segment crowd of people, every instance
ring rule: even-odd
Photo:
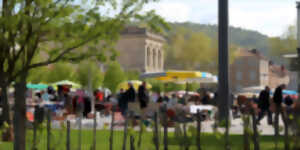
[[[143,82],[136,90],[130,81],[128,84],[128,88],[119,90],[118,94],[108,94],[101,90],[96,90],[91,94],[83,90],[71,91],[71,86],[58,86],[56,90],[50,86],[45,90],[37,91],[33,92],[29,90],[27,95],[29,99],[27,103],[28,110],[33,112],[33,114],[45,114],[44,110],[50,110],[56,115],[65,116],[71,114],[76,114],[74,115],[82,114],[85,118],[93,117],[92,110],[92,103],[95,102],[95,111],[99,111],[110,116],[113,108],[124,116],[130,112],[139,112],[136,114],[144,118],[151,117],[156,110],[165,108],[169,117],[173,119],[180,116],[185,116],[186,114],[190,114],[192,105],[210,105],[216,108],[218,98],[216,93],[213,94],[204,89],[197,91],[197,94],[191,95],[187,93],[182,96],[175,92],[163,93],[164,94],[152,92],[147,88],[147,83]],[[266,114],[268,116],[268,124],[273,124],[273,113],[285,106],[287,111],[291,110],[294,100],[289,96],[284,96],[283,91],[286,87],[284,84],[277,87],[274,92],[273,96],[271,95],[271,91],[269,87],[265,87],[265,89],[261,91],[258,97],[247,98],[247,100],[251,101],[258,106],[259,110],[257,116],[257,121],[259,124]],[[232,96],[230,105],[234,113],[238,112],[239,110],[237,102],[238,97]],[[206,111],[205,117],[210,120],[212,116],[206,114],[213,114]],[[41,120],[42,117],[35,116],[36,119]]]

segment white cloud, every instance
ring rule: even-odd
[[[232,26],[255,30],[259,31],[265,34],[272,36],[277,36],[282,34],[288,25],[294,24],[296,19],[296,0],[230,0],[230,23]],[[172,21],[182,22],[187,21],[209,24],[217,24],[218,6],[218,0],[162,0],[156,4],[152,4],[146,8],[153,8],[161,15],[167,19],[165,20]]]
[[[188,21],[190,16],[191,16],[189,6],[183,2],[163,2],[165,1],[158,3],[150,5],[145,9],[147,10],[154,9],[159,14],[168,21],[175,22],[173,21],[182,22]]]

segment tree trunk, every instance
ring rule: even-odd
[[[26,101],[26,79],[27,75],[23,75],[20,77],[20,81],[15,84],[15,96],[14,115],[14,150],[25,150],[26,144]]]
[[[0,95],[1,93],[2,109],[2,114],[1,119],[3,122],[7,122],[10,126],[11,122],[10,111],[10,107],[9,105],[7,91],[8,85],[3,84],[1,87],[1,91]]]
[[[1,121],[3,124],[6,123],[10,126],[9,127],[5,132],[4,130],[5,135],[2,135],[2,140],[5,141],[13,141],[13,136],[11,120],[11,111],[10,106],[8,100],[8,95],[7,90],[8,86],[4,84],[2,84],[1,87],[1,93],[0,91],[2,110]],[[1,122],[0,125],[1,127]]]

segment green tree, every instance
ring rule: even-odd
[[[25,94],[26,90],[26,81],[30,70],[35,68],[49,65],[61,61],[69,61],[76,62],[83,59],[92,57],[97,59],[101,59],[108,53],[114,51],[114,44],[125,24],[135,19],[145,21],[151,23],[151,26],[160,24],[162,20],[152,12],[144,13],[144,16],[139,14],[145,4],[157,0],[125,0],[121,1],[111,0],[18,0],[1,0],[0,29],[0,86],[4,92],[1,95],[5,109],[3,114],[5,120],[9,121],[9,107],[6,92],[8,87],[15,80],[15,95],[14,130],[15,135],[14,150],[25,150],[25,140],[26,130],[25,126],[26,120]],[[35,61],[35,57],[43,56],[41,60]]]
[[[39,67],[41,68],[37,68],[30,70],[27,80],[27,82],[33,83],[35,84],[42,83],[46,83],[47,80],[46,79],[48,75],[49,74],[48,69],[47,67]]]
[[[150,84],[151,84],[152,88],[151,87],[151,91],[159,93],[164,91],[164,83],[160,81],[153,79],[147,79],[147,81],[146,82]]]
[[[77,70],[75,74],[75,77],[76,79],[83,87],[88,89],[90,85],[92,89],[95,89],[102,85],[102,84],[104,77],[103,73],[102,73],[98,64],[96,63],[98,62],[84,61],[78,65]]]
[[[52,83],[64,80],[71,80],[71,82],[74,78],[74,72],[75,70],[74,65],[73,65],[69,63],[57,63],[48,68],[48,71],[46,72],[45,73],[44,81],[47,83]],[[41,71],[43,71],[42,69]]]
[[[136,70],[128,70],[130,71],[126,71],[125,73],[127,80],[139,80],[140,72]]]
[[[297,44],[296,33],[296,27],[294,26],[289,26],[288,28],[283,35],[279,37],[275,37],[269,38],[269,43],[272,57],[281,57],[283,54],[296,53]]]
[[[118,62],[115,61],[110,63],[104,77],[103,86],[109,88],[114,94],[117,90],[117,88],[120,83],[126,80],[126,78],[125,74],[123,70]]]
[[[195,32],[197,33],[190,32],[190,31],[183,28],[178,28],[175,32],[170,39],[169,45],[167,49],[167,64],[180,64],[183,66],[179,66],[186,69],[193,69],[197,68],[202,64],[208,64],[216,61],[212,58],[216,55],[217,50],[213,49],[212,40],[208,36],[201,32]]]

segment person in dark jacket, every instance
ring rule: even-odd
[[[135,98],[136,94],[135,90],[132,84],[133,83],[128,83],[129,88],[126,90],[125,95],[128,102],[135,102]]]
[[[289,95],[285,97],[284,102],[288,107],[291,107],[293,104],[293,98],[292,100],[291,95],[290,97]]]
[[[138,91],[138,99],[140,103],[140,107],[141,109],[145,109],[147,107],[149,99],[148,94],[148,92],[146,86],[146,82],[143,82],[142,85],[139,86]]]
[[[282,109],[281,104],[282,106],[283,98],[283,92],[282,94],[283,90],[287,87],[286,86],[285,84],[281,84],[283,85],[278,86],[275,90],[273,98],[276,108],[275,111],[275,120],[274,124],[276,130],[277,129],[279,128],[279,115]],[[276,133],[275,134],[275,135],[279,133],[278,132]]]
[[[285,86],[287,85],[283,84],[279,86],[275,89],[275,90],[273,98],[274,100],[275,105],[276,103],[276,107],[280,107],[283,101],[283,96],[282,91],[287,87]]]
[[[270,89],[267,85],[264,90],[260,92],[258,104],[258,106],[261,111],[259,113],[257,123],[260,124],[259,122],[260,122],[263,117],[264,117],[265,113],[267,113],[268,120],[268,124],[271,125],[272,123],[272,113],[269,108],[270,108]]]
[[[125,108],[125,109],[124,113],[125,115],[128,110],[128,106],[131,111],[132,106],[131,104],[135,102],[136,94],[135,90],[132,84],[133,83],[128,83],[128,87],[129,87],[124,94],[124,102],[125,106],[127,106],[127,108]]]

